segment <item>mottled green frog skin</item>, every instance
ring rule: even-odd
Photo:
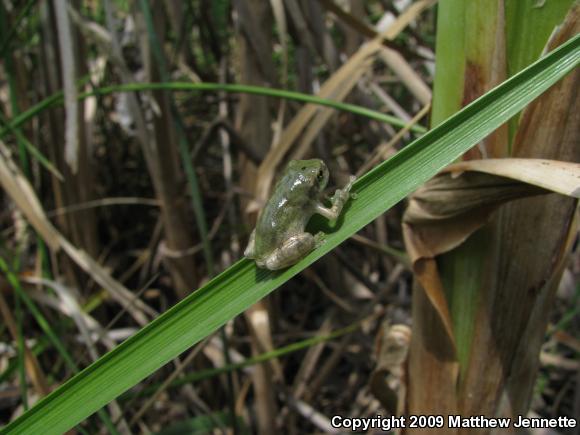
[[[315,248],[321,241],[322,234],[313,235],[304,231],[305,227],[313,214],[318,213],[332,220],[338,217],[344,205],[350,196],[349,191],[355,178],[353,177],[344,189],[336,191],[331,201],[333,206],[327,209],[321,202],[321,196],[328,182],[329,175],[327,167],[323,161],[318,159],[310,160],[295,160],[290,162],[275,187],[272,195],[266,204],[259,217],[256,227],[252,234],[244,255],[249,258],[255,259],[258,266],[273,270],[285,268],[297,262]]]

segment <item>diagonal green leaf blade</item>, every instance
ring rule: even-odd
[[[519,111],[580,63],[580,34],[471,104],[362,177],[353,188],[356,198],[350,202],[342,225],[336,232],[329,234],[324,244],[296,265],[282,272],[273,272],[257,269],[253,263],[245,259],[241,260],[152,322],[120,345],[64,384],[23,415],[4,428],[3,433],[61,433],[78,423],[148,375],[246,309],[335,247],[402,199]]]

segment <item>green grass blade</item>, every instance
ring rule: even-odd
[[[505,2],[505,16],[506,56],[508,77],[518,72],[539,58],[547,43],[552,33],[563,21],[575,0],[564,0],[545,2],[541,2],[537,0],[520,0],[515,2]],[[515,116],[509,123],[509,131],[510,145],[513,141],[517,128],[519,116]]]
[[[505,2],[507,57],[508,72],[510,76],[520,71],[535,60],[539,58],[550,36],[556,27],[563,21],[575,0],[565,0],[541,2],[537,0],[520,0],[515,2]]]
[[[18,141],[24,145],[29,153],[47,170],[52,173],[55,177],[61,181],[65,181],[62,175],[54,165],[21,133],[19,129],[13,127],[5,117],[0,113],[0,125],[3,125],[9,131],[14,134]],[[25,168],[27,167],[23,165]]]
[[[25,348],[22,323],[23,317],[20,297],[15,297],[15,317],[17,324],[17,339],[18,361],[18,377],[22,404],[25,411],[29,410],[28,397],[28,393],[25,364]]]
[[[173,122],[177,137],[177,141],[181,162],[186,178],[196,222],[202,245],[207,271],[210,277],[214,276],[213,258],[210,240],[209,241],[205,212],[203,206],[203,201],[197,177],[188,147],[186,135],[180,116],[174,101],[172,94],[170,100],[171,111],[173,115]],[[148,0],[141,0],[140,5],[145,21],[150,42],[153,50],[153,54],[158,64],[158,68],[163,82],[169,81],[169,74],[162,49],[154,28],[152,13]],[[224,350],[228,347],[224,343]]]
[[[461,108],[464,90],[465,62],[465,38],[457,36],[463,34],[465,30],[465,9],[468,3],[463,0],[441,0],[438,5],[437,14],[436,53],[436,68],[433,87],[433,102],[431,114],[431,126],[435,127]]]
[[[63,359],[68,368],[74,373],[78,373],[79,370],[74,360],[63,344],[58,336],[53,329],[48,321],[33,301],[24,290],[21,285],[17,275],[12,271],[2,256],[0,258],[0,270],[15,291],[18,300],[22,300],[36,321],[57,351]],[[103,409],[99,409],[98,414],[105,427],[109,428],[109,433],[114,434],[118,434],[109,416]],[[78,428],[82,434],[82,428]]]
[[[580,34],[520,73],[480,98],[362,177],[353,188],[356,198],[348,204],[341,227],[328,235],[324,244],[297,264],[284,271],[274,272],[257,269],[252,261],[242,259],[74,377],[5,428],[3,433],[61,433],[78,423],[113,399],[265,296],[338,245],[408,195],[435,174],[485,137],[580,63]]]
[[[15,21],[12,25],[9,30],[0,43],[0,58],[3,58],[10,48],[11,44],[15,38],[17,32],[20,26],[24,19],[30,16],[30,11],[37,1],[38,0],[28,0],[22,9]],[[0,8],[4,9],[4,5],[1,5]]]
[[[352,104],[344,103],[297,92],[257,86],[231,84],[209,83],[161,82],[159,83],[139,83],[115,85],[97,88],[89,92],[79,93],[79,99],[84,99],[90,96],[102,96],[119,92],[133,92],[157,90],[214,92],[245,93],[277,98],[281,98],[320,105],[333,108],[337,110],[345,111],[402,128],[406,126],[406,121],[374,110]],[[63,92],[58,92],[16,116],[12,119],[11,127],[16,128],[48,108],[63,104]],[[410,131],[417,133],[423,133],[427,130],[418,124],[410,127]],[[0,140],[8,133],[8,128],[2,128],[0,132]]]

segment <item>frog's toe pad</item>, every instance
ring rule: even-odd
[[[314,237],[315,243],[315,247],[318,247],[325,243],[325,233],[321,232],[317,232]]]

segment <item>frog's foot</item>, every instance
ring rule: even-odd
[[[346,186],[342,189],[337,189],[335,193],[331,199],[332,207],[330,208],[326,208],[321,204],[317,204],[315,211],[330,220],[336,220],[339,216],[344,206],[351,196],[350,190],[356,178],[355,176],[351,176],[349,181]]]
[[[317,245],[317,238],[309,233],[303,233],[291,237],[284,242],[280,247],[276,249],[268,256],[257,262],[258,266],[272,270],[276,270],[286,268],[296,263],[314,249]]]
[[[355,175],[351,175],[349,178],[349,182],[347,184],[343,189],[343,191],[349,192],[357,178]]]
[[[319,232],[314,236],[315,242],[315,248],[317,248],[324,244],[325,240],[325,233],[321,232]]]
[[[334,195],[330,201],[334,204],[340,204],[344,205],[348,200],[351,196],[350,191],[353,185],[356,180],[356,176],[350,175],[349,182],[345,185],[343,189],[337,189]]]

